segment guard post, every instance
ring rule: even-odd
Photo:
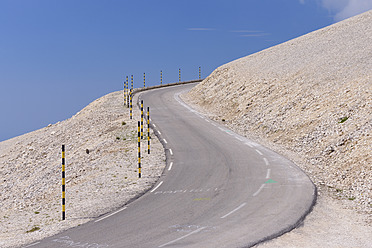
[[[141,159],[140,144],[141,140],[139,139],[141,138],[140,135],[140,121],[138,121],[138,168],[139,178],[141,178]]]
[[[126,76],[126,104],[129,109],[129,85],[128,76]]]
[[[132,89],[129,94],[130,96],[130,119],[132,119],[132,92],[133,94]]]
[[[144,83],[143,87],[145,88],[145,72],[144,75]]]
[[[62,220],[65,220],[65,145],[62,145]]]
[[[131,91],[133,91],[133,75],[131,75]]]
[[[150,120],[149,107],[147,107],[147,131],[148,147],[148,154],[150,154]]]
[[[124,102],[124,106],[128,105],[126,103],[126,97],[127,99],[126,92],[126,81],[124,81],[123,95],[124,99],[123,97]]]
[[[141,100],[141,139],[143,139],[143,120],[144,116],[143,111],[143,100]]]

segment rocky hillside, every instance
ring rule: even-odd
[[[143,152],[142,168],[142,178],[138,180],[137,161],[138,152],[137,123],[140,118],[140,111],[134,105],[133,120],[129,119],[129,109],[123,106],[123,91],[118,91],[97,99],[71,118],[44,128],[0,143],[0,248],[17,246],[55,234],[61,231],[81,224],[121,206],[133,198],[137,197],[150,188],[160,176],[165,166],[165,159],[164,148],[152,132],[151,153]],[[66,221],[61,221],[61,144],[66,144]],[[142,147],[147,148],[147,139],[142,141]]]
[[[189,102],[207,111],[212,117],[224,123],[240,133],[261,141],[294,160],[306,171],[320,188],[330,190],[335,197],[352,203],[353,208],[370,212],[372,204],[371,190],[372,184],[372,56],[372,10],[365,13],[257,53],[234,61],[218,68],[186,96]]]

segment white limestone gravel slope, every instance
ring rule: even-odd
[[[149,189],[159,178],[165,166],[165,156],[163,147],[151,131],[151,154],[147,155],[147,139],[143,140],[142,163],[142,178],[138,180],[137,161],[138,151],[137,124],[140,119],[140,113],[137,106],[133,107],[133,120],[129,120],[129,109],[123,106],[123,91],[118,91],[99,98],[71,118],[38,130],[0,143],[0,248],[14,247],[55,234],[63,230],[85,223],[93,218],[124,205],[128,201]],[[66,144],[66,221],[61,221],[61,144]]]
[[[310,244],[327,244],[326,247],[372,247],[370,240],[372,236],[372,152],[372,10],[362,14],[254,54],[226,64],[218,68],[200,84],[183,97],[188,102],[214,119],[228,126],[237,132],[260,142],[293,160],[307,173],[318,187],[320,194],[320,200],[314,211],[304,223],[302,234],[295,236],[296,231],[286,234],[297,240],[305,237],[305,243],[301,245],[295,243],[268,243],[268,247],[320,247]],[[362,226],[360,233],[353,233],[352,226]],[[323,231],[327,234],[322,236],[313,234]],[[328,244],[326,239],[336,241]],[[333,211],[328,215],[324,215],[328,211]]]

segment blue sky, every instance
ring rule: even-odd
[[[206,77],[218,66],[313,31],[372,8],[372,0],[164,0],[62,0],[0,0],[0,141],[34,130],[70,117],[92,101],[110,92],[121,90],[126,76],[134,75],[135,87],[142,87],[144,74],[148,85],[157,85],[160,80],[160,70],[163,70],[163,83],[178,81],[178,68],[182,69],[182,80],[190,80],[198,78],[198,67],[202,67],[202,77]]]

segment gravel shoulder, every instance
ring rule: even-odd
[[[280,247],[293,248],[301,247],[306,248],[316,248],[320,247],[341,248],[347,247],[364,248],[372,247],[370,240],[372,233],[372,217],[370,212],[360,208],[356,202],[338,196],[338,192],[331,187],[317,183],[317,188],[318,194],[316,203],[309,215],[308,214],[301,225],[291,231],[276,238],[254,246],[258,248]],[[233,131],[267,147],[288,158],[293,161],[311,177],[314,181],[314,174],[305,168],[306,160],[298,154],[291,151],[283,145],[276,144],[267,139],[252,133],[245,133],[241,132],[240,128],[232,125],[226,125],[226,122],[222,121],[220,116],[210,113],[204,108],[192,102],[189,95],[183,94],[181,98],[200,113],[222,125],[225,125]]]
[[[15,247],[35,241],[89,221],[103,214],[125,205],[128,201],[141,195],[153,186],[164,170],[165,164],[165,155],[163,147],[151,130],[151,155],[142,147],[142,178],[138,180],[137,161],[137,124],[140,119],[140,113],[137,106],[133,106],[133,120],[129,120],[129,109],[123,106],[123,91],[118,91],[99,98],[69,119],[0,143],[0,248]],[[61,221],[61,144],[66,144],[66,221]],[[141,145],[147,149],[147,134]]]
[[[372,111],[372,10],[362,14],[254,54],[226,64],[218,68],[202,82],[183,97],[186,102],[215,121],[225,125],[236,132],[266,146],[292,160],[309,175],[318,188],[319,200],[313,211],[305,220],[304,225],[274,240],[257,247],[372,247],[370,241],[372,234]]]

